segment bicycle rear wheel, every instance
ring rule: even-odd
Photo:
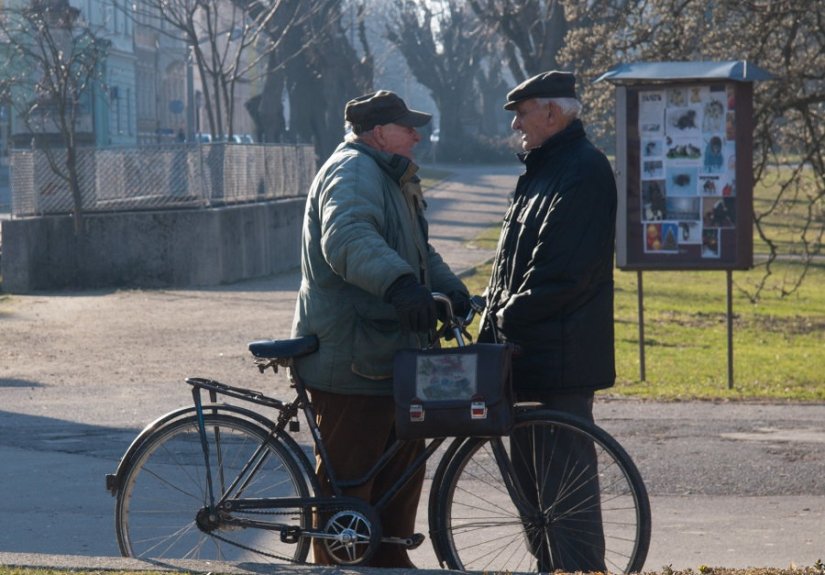
[[[145,440],[125,470],[116,503],[116,528],[120,550],[124,556],[144,558],[189,559],[235,561],[260,560],[262,556],[290,562],[303,562],[308,555],[309,539],[302,537],[291,543],[282,542],[280,531],[229,525],[220,521],[210,523],[205,511],[210,503],[204,452],[195,415],[165,424]],[[241,418],[219,413],[209,413],[205,418],[213,491],[216,500],[232,488],[232,496],[250,498],[309,497],[310,489],[296,454],[276,436],[268,438],[268,429]],[[232,513],[233,517],[264,519],[303,528],[311,526],[311,513],[299,508],[277,510],[278,514]],[[231,485],[262,444],[265,448],[255,471],[240,485]]]
[[[578,418],[548,410],[532,410],[519,413],[511,436],[499,439],[473,439],[465,442],[448,463],[436,497],[436,542],[441,556],[451,569],[493,572],[539,571],[550,572],[559,569],[566,571],[638,572],[642,569],[648,550],[651,527],[649,500],[641,476],[625,450],[605,430]]]

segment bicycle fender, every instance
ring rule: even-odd
[[[116,496],[121,486],[124,470],[128,468],[132,459],[142,446],[147,437],[161,429],[171,422],[190,416],[196,415],[195,405],[174,410],[159,417],[145,427],[131,443],[120,460],[115,473],[105,475],[106,488],[112,496]],[[273,428],[275,424],[269,419],[251,410],[227,404],[208,404],[203,406],[204,410],[217,410],[224,413],[230,413],[248,418],[264,427],[268,430]],[[297,455],[306,457],[296,442],[288,434],[283,434],[278,438],[287,444],[290,449],[294,449]]]

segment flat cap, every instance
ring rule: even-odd
[[[409,109],[401,97],[390,91],[384,90],[374,92],[360,96],[348,102],[345,107],[345,119],[352,124],[357,133],[367,131],[378,125],[393,123],[408,127],[421,127],[428,123],[432,116],[427,113]]]
[[[507,94],[507,101],[504,106],[505,110],[513,110],[519,102],[533,98],[577,98],[575,91],[575,77],[572,73],[561,71],[548,71],[529,78],[517,86]]]

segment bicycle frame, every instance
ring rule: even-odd
[[[372,468],[361,477],[349,480],[338,479],[329,463],[330,458],[317,424],[315,414],[305,385],[289,362],[287,366],[292,384],[296,391],[296,399],[289,403],[285,403],[256,391],[231,387],[210,380],[194,379],[187,380],[191,385],[207,472],[207,484],[211,511],[224,509],[241,510],[275,509],[281,507],[315,507],[320,508],[341,503],[350,504],[357,500],[343,495],[344,489],[360,486],[373,479],[398,451],[404,442],[398,439],[386,450]],[[240,498],[245,486],[263,462],[266,441],[264,441],[246,463],[239,475],[216,501],[214,480],[209,462],[208,438],[204,420],[204,406],[200,390],[208,390],[213,407],[217,400],[217,394],[221,394],[274,408],[280,413],[274,425],[269,431],[269,438],[286,429],[288,422],[294,419],[299,411],[303,412],[316,451],[324,463],[333,493],[333,497],[285,498]],[[372,507],[378,514],[398,492],[426,463],[447,438],[435,438],[427,442],[423,451]],[[513,471],[501,438],[493,438],[492,443],[496,461],[503,474],[505,483],[518,510],[525,515],[529,514],[529,508],[517,483],[513,478]],[[441,294],[434,294],[435,298],[446,307],[448,320],[447,329],[451,329],[459,347],[465,345],[463,324],[455,321],[450,300]],[[234,519],[229,521],[244,525],[267,529],[279,529],[283,527],[273,523]],[[259,366],[262,372],[269,366],[277,371],[277,361],[271,361]],[[321,535],[313,532],[313,536]]]
[[[204,419],[204,409],[216,409],[217,394],[224,394],[247,401],[267,405],[279,410],[279,416],[269,433],[273,436],[285,429],[289,421],[293,419],[299,410],[303,411],[314,445],[323,461],[328,462],[329,456],[320,434],[306,388],[296,373],[292,371],[291,376],[297,396],[293,402],[285,403],[250,390],[241,390],[208,380],[194,379],[186,380],[193,386],[192,390],[202,447],[207,464],[207,486],[212,509],[224,507],[231,498],[231,507],[236,510],[287,507],[294,507],[297,501],[278,498],[266,499],[247,499],[230,496],[235,492],[242,493],[244,484],[260,465],[260,459],[265,450],[265,440],[244,466],[241,472],[220,498],[216,500],[211,467],[209,463],[208,439]],[[327,466],[334,497],[343,497],[343,489],[362,485],[375,477],[400,448],[403,442],[397,439],[364,476],[351,480],[339,480],[329,465]],[[447,438],[438,438],[430,441],[422,453],[373,507],[379,512],[415,473],[419,470]],[[312,505],[321,502],[322,498],[312,497],[299,502],[301,506]],[[211,405],[203,405],[201,390],[209,390]]]
[[[516,404],[520,444],[502,438],[445,437],[425,440],[422,451],[374,504],[343,494],[375,478],[387,466],[404,442],[397,439],[361,477],[343,480],[328,465],[332,458],[318,427],[310,393],[293,366],[295,359],[317,350],[318,338],[310,337],[252,342],[249,347],[260,369],[285,367],[295,391],[292,401],[280,401],[253,390],[230,386],[209,379],[189,378],[193,403],[155,419],[133,440],[113,474],[106,474],[106,488],[118,498],[115,512],[118,542],[123,555],[139,557],[177,557],[194,556],[243,557],[249,552],[288,562],[305,562],[313,540],[324,545],[336,564],[364,564],[378,549],[378,544],[398,544],[412,550],[426,540],[422,534],[383,535],[380,513],[438,450],[429,497],[429,535],[440,566],[465,570],[478,565],[503,570],[518,570],[528,562],[553,566],[558,554],[564,567],[571,541],[596,541],[593,567],[599,567],[599,538],[606,536],[600,520],[602,510],[610,514],[610,564],[622,572],[641,569],[650,539],[650,508],[643,482],[630,457],[613,438],[590,422],[542,408],[541,404]],[[291,436],[300,417],[305,417],[318,460],[328,468],[329,490],[322,493],[311,454]],[[566,434],[593,445],[598,459],[577,464],[578,456],[563,450],[556,460],[555,438]],[[604,477],[612,489],[564,505],[569,495]],[[529,449],[544,437],[550,438],[536,461]],[[464,345],[462,324],[450,324],[458,345]],[[547,485],[553,501],[535,497]],[[501,547],[502,539],[527,543]],[[582,532],[580,520],[596,522]],[[599,509],[599,520],[593,519],[592,509]],[[275,409],[275,415],[255,406]]]

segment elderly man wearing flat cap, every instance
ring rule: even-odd
[[[430,114],[409,109],[399,95],[382,89],[347,102],[344,116],[351,131],[317,173],[308,195],[302,231],[302,276],[293,325],[293,336],[316,334],[320,343],[318,351],[295,361],[298,372],[308,386],[333,473],[339,481],[365,477],[394,438],[393,357],[398,349],[423,347],[436,323],[436,312],[431,290],[448,294],[459,314],[469,311],[468,291],[428,242],[422,194],[412,149],[421,139],[416,129],[430,122]],[[386,506],[380,516],[384,538],[411,538],[424,474],[423,468]],[[344,494],[375,502],[423,449],[422,441],[409,441],[373,479],[363,486],[343,490]],[[404,545],[383,542],[368,565],[380,567],[413,567]],[[325,540],[313,540],[315,563],[334,564]],[[331,493],[327,468],[316,453],[318,477],[323,493]]]
[[[505,108],[515,113],[511,128],[520,133],[523,152],[518,155],[526,170],[519,178],[503,224],[487,292],[487,314],[496,324],[499,339],[519,345],[522,353],[513,360],[513,379],[517,400],[536,402],[592,421],[594,391],[611,387],[615,381],[613,311],[613,261],[617,192],[610,161],[587,139],[579,114],[581,106],[576,96],[574,75],[560,71],[549,71],[532,77],[508,92]],[[533,535],[529,544],[541,571],[605,571],[603,533],[600,508],[586,502],[598,498],[598,484],[556,500],[559,488],[552,479],[539,484],[534,471],[525,468],[518,471],[525,493],[542,493],[540,504],[562,518],[547,527],[547,537]],[[544,440],[545,451],[534,458],[546,457],[550,465],[570,459],[583,467],[596,464],[592,445],[578,445],[562,432]],[[514,432],[514,441],[529,451],[540,449],[538,445]],[[495,336],[486,325],[479,341],[492,341]],[[576,474],[569,467],[563,473]]]

